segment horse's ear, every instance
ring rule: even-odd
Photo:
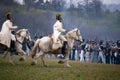
[[[28,31],[28,29],[25,30]]]
[[[15,33],[20,34],[22,30],[20,30]]]
[[[16,32],[16,35],[20,36],[20,35],[22,31],[23,30],[20,30]]]
[[[75,33],[78,29],[76,28],[74,29]]]
[[[27,28],[26,31],[28,35],[29,33],[28,29]]]
[[[76,31],[79,35],[80,34],[80,30],[77,28],[75,28],[75,33]]]

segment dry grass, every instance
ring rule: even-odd
[[[33,66],[32,66],[29,64],[33,61],[32,60],[31,58],[26,58],[28,59],[24,62],[20,62],[18,61],[18,57],[15,56],[14,61],[15,61],[15,65],[8,64],[8,58],[4,59],[0,56],[0,80],[119,80],[120,78],[120,65],[113,65],[103,64],[87,63],[82,63],[74,61],[70,61],[70,64],[73,66],[70,68],[66,68],[62,65],[57,63],[59,61],[55,59],[46,59],[47,63],[48,63],[48,67],[43,67],[41,63],[41,61],[39,61],[37,65]]]

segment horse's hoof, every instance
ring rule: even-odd
[[[34,62],[32,62],[31,65],[36,65],[36,63]]]
[[[70,68],[72,66],[68,64],[68,65],[65,66],[68,68]]]
[[[63,64],[65,62],[61,60],[57,62],[60,64]]]
[[[46,65],[44,65],[44,67],[49,67]]]
[[[1,57],[4,59],[7,57],[5,56]]]
[[[20,58],[19,61],[24,61],[24,58]]]
[[[33,59],[35,55],[31,55],[31,56]]]
[[[14,63],[13,62],[9,62],[10,65],[14,65]]]

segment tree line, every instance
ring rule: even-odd
[[[102,2],[100,1],[102,0],[84,0],[84,4],[82,4],[79,2],[75,5],[76,4],[72,4],[74,3],[70,0],[69,6],[68,5],[69,4],[66,4],[65,0],[56,0],[48,1],[44,2],[44,0],[40,0],[37,2],[35,3],[34,1],[36,0],[25,0],[26,7],[27,7],[29,11],[31,8],[38,9],[49,10],[61,12],[64,11],[68,11],[72,13],[75,12],[77,12],[78,17],[79,16],[90,17],[94,18],[101,17],[104,12],[108,12],[110,10],[106,10],[102,7],[104,6]],[[67,6],[69,7],[65,7]]]

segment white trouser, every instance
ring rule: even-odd
[[[56,41],[54,41],[52,48],[52,49],[56,49],[55,50],[62,47],[62,43],[60,42],[67,41],[67,39],[62,35],[60,35]]]
[[[59,38],[61,41],[66,41],[68,40],[64,37],[66,36],[60,35]]]

